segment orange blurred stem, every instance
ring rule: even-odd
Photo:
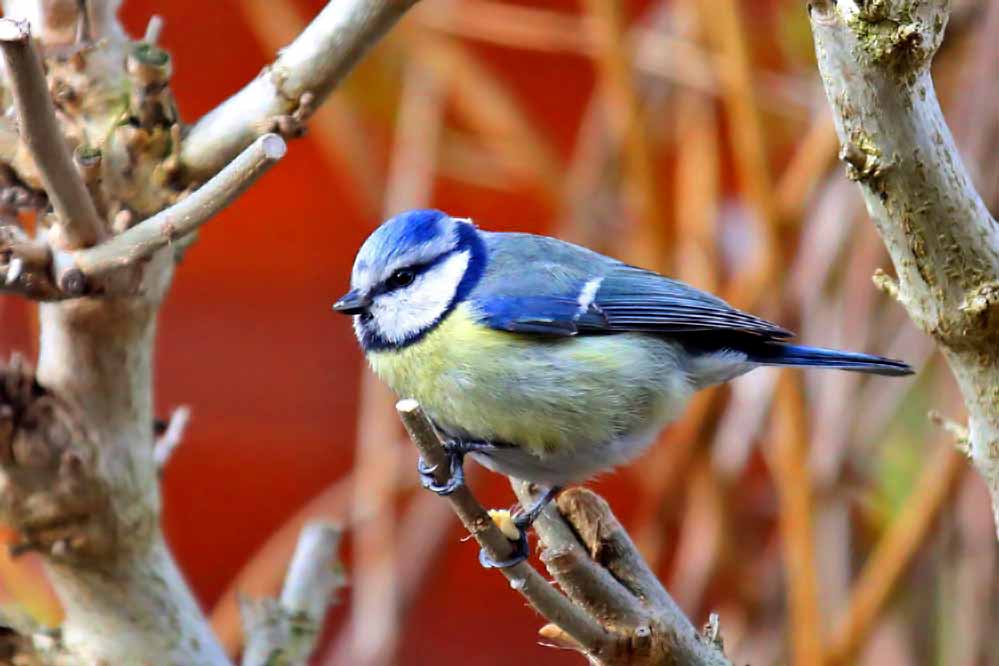
[[[966,458],[949,445],[942,445],[926,463],[920,478],[897,518],[892,523],[869,557],[853,588],[847,610],[836,624],[826,650],[826,663],[832,666],[852,663],[855,655],[870,634],[887,602],[913,558],[930,534],[930,528],[945,506],[958,479],[967,468]]]
[[[779,507],[779,526],[787,579],[787,594],[790,617],[789,632],[793,656],[790,662],[798,666],[820,666],[824,663],[822,651],[821,618],[818,603],[818,589],[814,540],[813,509],[813,489],[808,463],[806,408],[802,393],[801,373],[797,371],[784,370],[778,382],[773,421],[773,448],[768,459],[777,488]]]

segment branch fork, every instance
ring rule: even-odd
[[[686,665],[732,666],[715,641],[704,638],[681,612],[638,553],[630,538],[602,499],[590,491],[576,488],[564,491],[557,500],[557,509],[549,504],[534,524],[542,545],[541,560],[565,594],[555,590],[527,561],[499,570],[511,584],[549,623],[540,630],[541,637],[559,645],[581,651],[595,664],[641,666],[666,663]],[[505,521],[494,520],[463,484],[446,498],[465,527],[492,560],[501,561],[512,557],[515,547],[500,527]],[[450,474],[443,443],[432,424],[415,400],[403,399],[396,406],[406,429],[428,467],[434,467],[435,482],[446,483]],[[536,498],[531,484],[511,480],[522,506],[529,506]]]

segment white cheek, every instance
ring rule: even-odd
[[[381,336],[390,343],[400,343],[434,324],[444,312],[453,299],[468,266],[470,254],[466,251],[453,254],[440,264],[419,276],[410,286],[376,297],[370,309],[374,324]]]

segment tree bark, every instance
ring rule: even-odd
[[[999,226],[986,208],[962,162],[935,95],[929,66],[944,36],[950,9],[948,0],[858,2],[854,0],[821,0],[808,5],[820,72],[831,105],[848,177],[858,183],[868,210],[892,258],[898,282],[879,271],[874,282],[901,302],[915,324],[934,338],[949,363],[968,411],[966,449],[990,490],[999,539]]]

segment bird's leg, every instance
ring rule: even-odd
[[[525,511],[514,517],[513,522],[519,533],[518,537],[514,542],[514,550],[512,556],[505,560],[497,561],[491,558],[484,550],[480,549],[479,558],[480,564],[485,568],[505,568],[513,566],[528,559],[530,552],[527,536],[527,531],[544,509],[556,496],[562,490],[562,486],[551,486]]]
[[[418,472],[420,476],[422,487],[441,496],[449,495],[464,484],[464,477],[463,464],[465,456],[470,453],[486,451],[496,448],[492,443],[481,441],[448,440],[442,444],[449,463],[450,475],[446,483],[438,483],[434,476],[437,466],[427,464],[421,456],[418,462]]]
[[[544,509],[558,494],[562,490],[562,486],[551,486],[525,511],[517,515],[514,519],[514,523],[522,532],[531,526]]]

